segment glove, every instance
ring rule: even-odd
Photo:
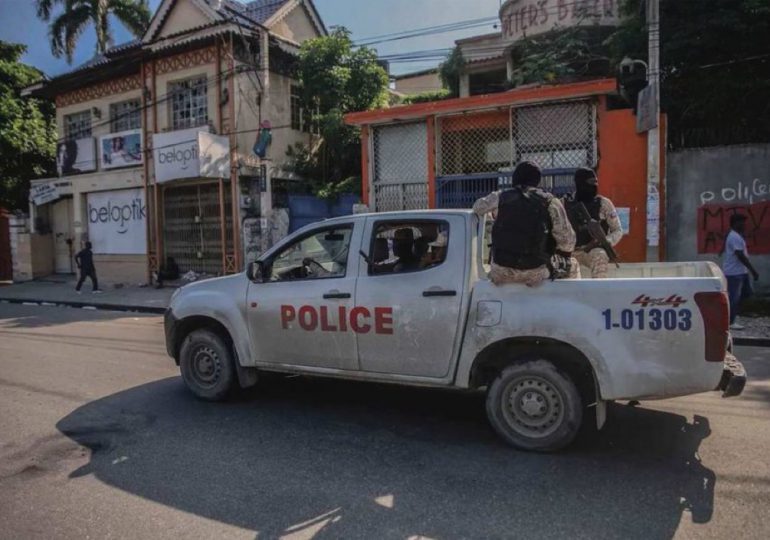
[[[571,268],[571,256],[565,256],[559,253],[555,253],[551,259],[551,280],[567,278],[570,274]]]

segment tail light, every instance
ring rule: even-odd
[[[709,362],[724,362],[728,341],[729,315],[729,306],[726,292],[701,292],[695,294],[695,301],[700,311],[703,320],[705,339],[705,360]]]

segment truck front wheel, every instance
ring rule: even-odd
[[[486,402],[487,416],[495,431],[512,446],[525,450],[546,452],[558,450],[570,444],[578,432],[582,421],[583,407],[579,392],[572,379],[547,360],[538,359],[515,364],[505,368],[500,372],[489,387]]]
[[[184,339],[180,351],[180,369],[182,377],[187,387],[199,398],[210,401],[218,401],[223,399],[230,393],[234,386],[237,378],[230,349],[222,338],[213,331],[205,329],[200,329],[192,332]]]

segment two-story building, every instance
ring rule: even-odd
[[[28,89],[29,93],[55,100],[59,138],[57,153],[57,177],[33,181],[30,197],[31,222],[36,235],[51,234],[50,265],[56,273],[74,272],[73,254],[88,240],[92,241],[99,278],[107,282],[143,283],[171,257],[181,269],[216,275],[238,271],[247,259],[259,252],[275,221],[271,217],[271,180],[291,175],[284,169],[287,148],[295,143],[313,144],[309,118],[302,109],[293,69],[301,42],[327,33],[312,0],[257,0],[242,3],[232,0],[163,0],[143,37],[114,48],[71,71]]]

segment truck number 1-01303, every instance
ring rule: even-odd
[[[602,312],[606,330],[616,329],[629,330],[650,330],[657,331],[662,330],[671,331],[675,330],[688,331],[692,326],[692,312],[688,309],[652,309],[648,310],[642,309],[635,310],[629,309],[623,309],[618,312],[611,309],[607,309]]]

